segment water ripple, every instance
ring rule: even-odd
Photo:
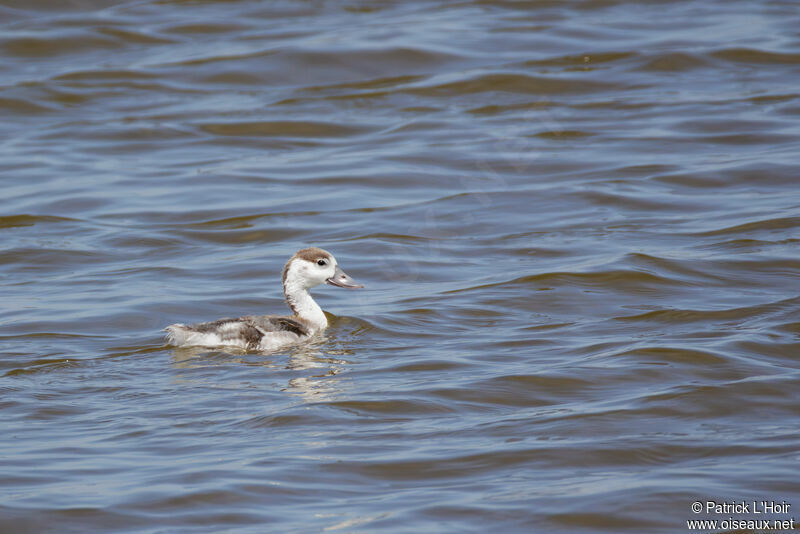
[[[0,160],[4,208],[0,216],[0,406],[4,422],[0,461],[5,490],[0,523],[3,532],[220,531],[339,531],[680,532],[693,500],[792,500],[796,495],[798,355],[800,351],[797,170],[798,128],[796,9],[792,2],[759,3],[487,0],[447,3],[151,1],[13,2],[1,5]],[[289,313],[282,296],[281,270],[292,252],[310,245],[325,247],[366,289],[349,293],[324,284],[313,291],[331,326],[312,342],[270,353],[167,346],[163,326],[251,314]]]

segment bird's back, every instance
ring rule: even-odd
[[[313,334],[313,329],[299,317],[267,315],[269,316],[246,316],[238,318],[230,318],[190,325],[174,324],[166,328],[168,340],[176,346],[234,346],[249,350],[268,350],[287,345],[308,337]]]

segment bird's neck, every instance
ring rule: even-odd
[[[327,319],[322,309],[314,300],[311,296],[308,290],[295,280],[287,279],[284,285],[284,290],[285,300],[296,316],[312,324],[316,331],[324,330],[328,325]]]

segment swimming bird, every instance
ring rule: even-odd
[[[308,290],[323,283],[327,283],[339,287],[352,289],[364,287],[342,271],[333,255],[323,249],[313,247],[300,250],[293,255],[286,264],[282,274],[283,290],[286,302],[293,312],[292,316],[246,316],[188,325],[178,323],[166,327],[168,341],[174,345],[183,347],[192,346],[220,347],[231,346],[257,351],[274,350],[309,338],[327,328],[328,322],[324,312],[311,296]]]

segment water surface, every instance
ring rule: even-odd
[[[0,7],[0,292],[0,481],[0,532],[487,532],[684,532],[687,519],[726,519],[690,510],[696,500],[785,500],[800,510],[797,479],[800,369],[799,187],[800,19],[795,2],[464,1],[436,2],[74,1],[4,1]],[[310,244],[331,250],[347,272],[368,286],[360,293],[320,287],[314,295],[330,315],[331,329],[312,343],[273,354],[168,347],[160,331],[166,324],[283,311],[279,271],[292,252]]]

